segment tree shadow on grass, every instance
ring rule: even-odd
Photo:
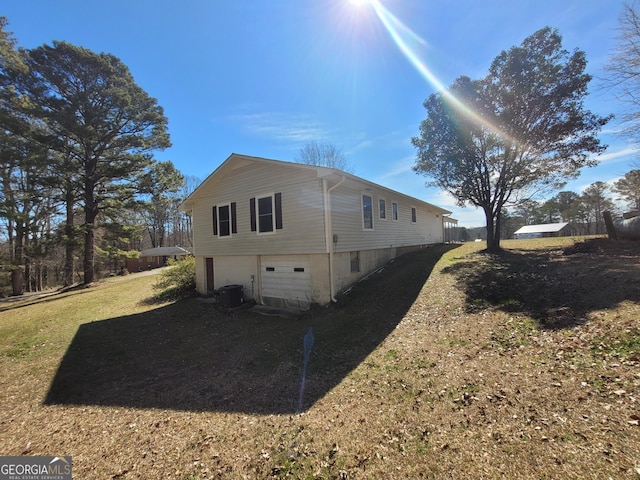
[[[553,329],[571,328],[584,323],[589,312],[607,308],[614,308],[623,301],[640,301],[640,244],[632,245],[612,243],[605,239],[598,239],[565,249],[505,250],[497,254],[482,252],[473,261],[461,262],[445,268],[443,272],[455,275],[459,286],[466,294],[467,310],[472,311],[489,307],[509,312],[520,312],[538,321],[542,328]]]
[[[77,290],[68,291],[61,293],[57,291],[41,293],[34,293],[21,296],[5,298],[0,300],[0,312],[18,309],[37,304],[49,303],[58,300],[62,294],[66,297],[83,294],[85,290],[75,289]]]
[[[44,402],[48,404],[101,405],[198,411],[222,411],[267,414],[287,414],[299,411],[304,336],[311,326],[315,339],[308,366],[301,410],[306,410],[335,386],[385,339],[399,322],[416,298],[437,261],[451,246],[440,246],[405,255],[388,264],[382,271],[359,284],[343,302],[324,308],[316,308],[298,317],[287,318],[261,315],[249,309],[223,311],[199,298],[188,299],[144,313],[83,324],[79,328],[60,364]]]

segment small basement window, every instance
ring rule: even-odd
[[[360,272],[359,251],[353,251],[351,252],[350,253],[350,269],[351,273],[355,273]]]

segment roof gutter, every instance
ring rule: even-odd
[[[331,192],[339,186],[346,180],[346,176],[343,174],[341,180],[336,184],[329,188],[327,188],[327,183],[326,179],[322,178],[325,204],[326,243],[329,256],[329,266],[330,288],[330,297],[332,302],[337,302],[335,297],[334,272],[334,249],[331,208]]]

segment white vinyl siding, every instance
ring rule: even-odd
[[[396,206],[393,211],[398,213],[398,221],[378,222],[375,226],[375,234],[370,230],[363,230],[363,194],[358,190],[343,185],[333,190],[331,199],[333,232],[337,239],[334,252],[363,251],[439,243],[443,241],[442,232],[442,219],[440,214],[430,209],[428,204],[417,204],[414,199],[398,195],[395,199],[387,196],[387,201]],[[412,222],[411,211],[412,206],[416,211],[416,223]],[[371,196],[375,197],[384,191],[377,192],[374,190]]]
[[[223,255],[296,253],[326,253],[322,185],[314,171],[267,164],[251,163],[244,167],[239,167],[229,172],[220,171],[218,176],[209,179],[195,201],[193,210],[194,254],[210,256]],[[277,230],[275,242],[273,235],[260,235],[251,231],[250,210],[250,199],[265,196],[270,186],[271,192],[281,192],[283,230]],[[211,234],[213,227],[212,223],[211,206],[221,203],[236,202],[236,211],[237,233],[224,241]]]

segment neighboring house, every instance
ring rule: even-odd
[[[232,154],[181,204],[180,209],[192,215],[194,238],[193,254],[196,260],[196,289],[202,294],[210,294],[228,285],[243,285],[244,297],[266,305],[305,309],[312,303],[326,304],[335,299],[336,294],[384,263],[408,250],[444,242],[444,217],[452,212],[335,169]]]
[[[133,259],[127,259],[127,270],[130,272],[136,272],[166,266],[170,258],[171,259],[182,259],[191,253],[182,247],[173,246],[175,247],[159,247],[143,250],[140,253],[140,257]]]
[[[552,237],[567,236],[572,234],[572,230],[571,225],[567,222],[562,223],[555,223],[523,226],[514,233],[514,239],[520,239],[533,238]]]

